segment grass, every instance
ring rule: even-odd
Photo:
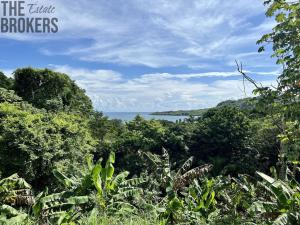
[[[133,215],[130,213],[128,213],[128,216],[124,215],[116,216],[111,216],[104,214],[100,213],[96,210],[93,210],[90,215],[87,216],[80,220],[83,222],[79,224],[86,225],[121,225],[119,224],[126,225],[158,225],[163,224],[155,218],[154,219],[154,215]]]

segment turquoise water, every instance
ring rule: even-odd
[[[153,115],[149,115],[152,113],[144,112],[103,112],[105,116],[107,116],[111,119],[119,119],[125,121],[129,121],[134,119],[136,115],[140,115],[144,118],[148,120],[153,119],[162,120],[166,120],[170,121],[175,122],[178,120],[183,120],[188,117],[184,116],[177,116]]]

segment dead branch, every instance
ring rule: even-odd
[[[246,74],[243,70],[243,65],[242,63],[238,63],[238,62],[239,61],[235,60],[237,67],[238,72],[242,74],[243,78],[243,82],[244,80],[245,79],[255,86],[257,89],[261,89],[260,88],[254,80]]]

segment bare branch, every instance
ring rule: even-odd
[[[235,60],[237,67],[238,72],[242,74],[243,78],[244,79],[245,79],[251,83],[258,89],[260,89],[260,88],[254,80],[246,74],[243,70],[243,65],[242,63],[238,63],[238,62],[239,61]]]

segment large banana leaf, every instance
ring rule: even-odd
[[[10,206],[6,205],[1,205],[0,208],[0,224],[6,225],[18,225],[23,224],[27,217],[27,214],[19,212],[19,211]]]

